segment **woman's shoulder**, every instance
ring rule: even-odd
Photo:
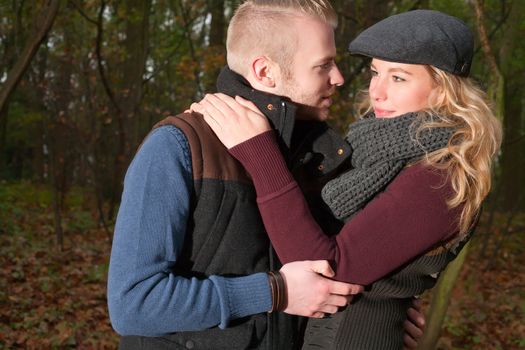
[[[449,200],[453,193],[453,189],[448,170],[445,168],[439,168],[428,164],[424,162],[419,162],[403,169],[396,177],[389,186],[391,191],[401,192],[405,197],[408,191],[414,195],[418,194],[427,197],[438,195],[443,200]]]
[[[447,168],[442,168],[431,165],[423,161],[420,161],[404,168],[397,177],[416,180],[415,179],[421,180],[424,182],[431,182],[440,181],[443,183],[449,183],[449,172]]]

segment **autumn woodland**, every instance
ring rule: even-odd
[[[183,111],[206,92],[215,92],[215,79],[225,60],[225,31],[238,0],[0,0],[0,349],[115,349],[118,339],[109,322],[106,304],[106,281],[112,234],[122,189],[123,176],[140,142],[155,123],[166,116]],[[350,39],[366,27],[389,15],[417,8],[437,9],[461,18],[470,25],[476,36],[473,76],[489,94],[494,110],[504,126],[504,142],[493,173],[494,187],[484,206],[480,224],[468,250],[442,276],[437,289],[423,296],[429,323],[421,349],[525,349],[525,83],[525,0],[332,0],[340,19],[336,34],[338,62],[346,81],[336,96],[330,123],[342,133],[354,119],[354,99],[358,91],[366,87],[366,62],[349,56],[345,51]]]

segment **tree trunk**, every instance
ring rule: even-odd
[[[5,152],[6,138],[7,132],[8,110],[9,103],[5,103],[4,108],[0,110],[0,177],[5,176],[2,173],[5,168],[7,161],[6,162]]]
[[[503,125],[505,138],[503,143],[501,165],[501,179],[503,200],[502,209],[506,211],[510,211],[525,207],[525,203],[520,203],[521,184],[525,175],[525,159],[523,155],[525,151],[525,126],[523,122],[523,98],[525,91],[521,79],[512,79],[512,77],[523,77],[525,73],[522,64],[516,64],[517,57],[515,52],[519,52],[523,33],[522,26],[525,19],[525,1],[513,1],[508,19],[503,27],[504,33],[501,42],[501,48],[499,52],[501,69],[505,78],[505,97],[504,112],[505,116]]]
[[[433,291],[431,304],[426,316],[427,325],[423,337],[419,340],[417,349],[422,350],[431,350],[435,348],[441,332],[442,325],[449,303],[452,291],[455,285],[455,283],[463,265],[470,247],[470,241],[463,248],[455,260],[451,262],[440,276],[436,286]]]
[[[53,202],[54,222],[54,226],[55,232],[56,242],[61,252],[64,250],[64,238],[62,226],[61,203],[61,194],[59,189],[56,184],[53,187]],[[52,172],[55,170],[53,168]]]
[[[115,162],[115,169],[113,173],[111,202],[108,215],[111,220],[114,215],[114,209],[119,200],[122,190],[122,183],[125,171],[138,143],[139,135],[139,118],[137,118],[137,112],[143,96],[143,79],[148,51],[148,35],[151,0],[126,0],[126,37],[124,42],[125,54],[125,59],[119,66],[120,71],[118,89],[116,95],[116,100],[119,110],[117,114],[119,144]]]
[[[23,75],[27,69],[32,59],[36,53],[40,45],[51,28],[58,12],[60,0],[48,0],[45,3],[38,16],[33,24],[32,33],[28,38],[28,40],[23,50],[12,69],[8,73],[7,78],[0,91],[0,110],[3,110],[10,96],[20,81]]]
[[[206,57],[212,58],[209,61],[216,63],[212,65],[211,64],[209,69],[204,72],[206,74],[206,78],[203,82],[205,92],[216,92],[216,78],[225,62],[225,44],[224,40],[226,27],[224,12],[224,0],[214,0],[212,1],[208,1],[209,11],[212,15],[209,34],[209,46],[205,53]],[[224,57],[223,62],[218,62],[216,58],[221,56]]]

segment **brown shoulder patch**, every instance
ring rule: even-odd
[[[186,135],[191,150],[192,166],[193,176],[194,180],[207,179],[218,179],[232,181],[238,181],[246,183],[251,183],[251,179],[240,163],[233,157],[228,152],[199,113],[185,113],[175,116],[170,116],[159,122],[153,127],[154,129],[165,125],[174,125],[182,131]]]

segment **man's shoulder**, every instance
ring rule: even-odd
[[[183,113],[178,115],[165,118],[156,124],[153,131],[170,127],[175,127],[181,131],[185,136],[190,149],[193,169],[193,175],[195,179],[210,178],[224,180],[231,180],[246,183],[251,183],[251,180],[242,166],[237,160],[230,155],[227,149],[220,141],[206,122],[201,114],[197,113]]]
[[[169,116],[158,122],[153,126],[153,130],[165,126],[170,125],[176,127],[186,134],[188,131],[188,129],[192,129],[196,132],[201,132],[205,131],[209,133],[209,128],[203,118],[201,114],[192,112],[190,113],[183,113],[173,116]]]

